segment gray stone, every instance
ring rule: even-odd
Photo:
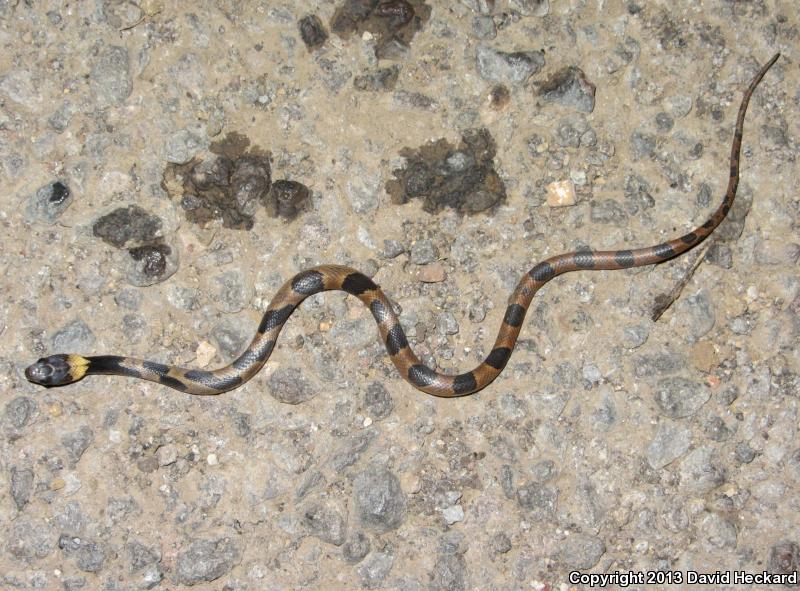
[[[188,129],[183,129],[174,133],[167,138],[165,146],[165,158],[167,162],[175,164],[186,164],[201,152],[200,151],[206,148],[207,141],[203,136]]]
[[[601,539],[593,535],[578,533],[573,533],[566,538],[561,544],[561,558],[566,564],[575,569],[582,570],[586,570],[595,566],[605,552],[605,544]]]
[[[552,486],[535,482],[531,482],[520,487],[516,492],[517,500],[520,506],[530,512],[531,519],[535,521],[542,521],[551,517],[555,514],[558,498],[558,490]]]
[[[362,525],[379,532],[386,532],[397,528],[404,521],[406,509],[406,498],[397,477],[387,469],[379,467],[370,467],[359,474],[354,481],[354,499],[356,515]]]
[[[232,570],[241,560],[241,550],[233,539],[226,537],[214,539],[202,539],[192,542],[188,548],[177,555],[176,566],[176,574],[178,583],[186,585],[193,585],[198,583],[214,581]]]
[[[517,10],[521,14],[525,16],[545,17],[549,12],[549,0],[510,0],[511,7]]]
[[[122,331],[127,342],[132,343],[138,343],[141,339],[147,327],[147,322],[144,316],[139,314],[125,314],[122,319]]]
[[[697,531],[702,532],[703,542],[708,545],[711,552],[715,549],[735,550],[737,543],[737,529],[729,520],[715,513],[707,513],[700,521]]]
[[[653,469],[660,469],[666,466],[681,456],[688,450],[691,443],[691,430],[681,425],[666,423],[662,422],[659,426],[655,436],[647,448],[646,455],[648,462]]]
[[[41,559],[49,555],[55,548],[56,539],[51,528],[46,522],[33,519],[23,514],[9,524],[3,537],[3,544],[5,551],[16,559],[25,560]]]
[[[491,537],[491,547],[494,552],[500,554],[504,554],[508,552],[512,549],[512,544],[510,539],[506,533],[501,532]]]
[[[22,428],[29,424],[37,414],[37,404],[33,399],[25,396],[18,396],[6,404],[5,409],[5,416],[7,421],[16,428]]]
[[[662,415],[675,419],[693,415],[708,401],[711,395],[710,391],[706,384],[689,380],[681,377],[669,377],[658,381],[654,394],[654,398]]]
[[[484,45],[479,45],[476,51],[477,69],[481,77],[488,81],[513,85],[521,85],[533,74],[539,71],[546,64],[543,52],[535,51],[505,52],[496,50]]]
[[[329,462],[330,468],[337,472],[347,467],[355,464],[368,448],[377,435],[377,432],[373,429],[368,429],[350,436],[333,454]]]
[[[94,431],[85,425],[80,427],[77,431],[62,437],[61,442],[67,452],[68,459],[72,464],[76,464],[89,446],[94,440]]]
[[[243,274],[240,270],[231,270],[216,276],[212,279],[212,283],[215,287],[214,294],[214,298],[218,303],[221,310],[226,313],[235,313],[241,311],[247,303],[250,296],[247,292]]]
[[[389,574],[394,563],[394,553],[390,551],[373,552],[357,570],[360,580],[364,588],[371,589],[383,588],[385,579]]]
[[[51,339],[52,349],[59,352],[85,352],[90,350],[95,341],[94,334],[85,322],[79,319],[75,319],[56,332]]]
[[[436,322],[436,326],[437,332],[441,335],[453,335],[459,333],[459,326],[454,314],[448,311],[444,311],[437,315]]]
[[[343,557],[345,561],[351,564],[357,564],[370,552],[371,546],[370,541],[364,533],[359,531],[354,534],[350,539],[346,541],[342,548]]]
[[[384,385],[380,382],[374,381],[369,384],[365,394],[364,405],[366,410],[373,419],[380,420],[389,416],[394,408],[394,403],[391,395]]]
[[[539,95],[547,101],[555,102],[563,106],[587,113],[592,112],[594,108],[596,87],[586,77],[583,71],[579,67],[571,66],[560,70],[554,74],[546,81],[539,85]]]
[[[128,52],[125,47],[117,46],[107,46],[102,49],[94,61],[90,74],[90,83],[92,94],[101,108],[122,104],[131,93],[133,84],[130,72]]]
[[[412,263],[419,265],[427,264],[435,261],[439,259],[439,250],[429,239],[423,239],[412,244],[410,252],[410,259]]]
[[[704,445],[693,450],[681,461],[680,467],[681,485],[696,493],[706,493],[726,482],[726,469],[721,464],[714,450]]]
[[[140,307],[142,296],[140,291],[132,288],[122,288],[114,296],[114,301],[119,307],[130,310],[136,310]]]
[[[391,259],[395,258],[404,252],[405,252],[405,247],[399,242],[395,240],[384,240],[383,245],[384,243],[383,249],[379,256],[385,259]]]
[[[64,534],[59,537],[58,545],[65,555],[71,557],[75,562],[76,567],[83,572],[97,573],[103,568],[108,557],[108,553],[103,547],[92,541]]]
[[[20,512],[30,500],[33,489],[34,477],[33,469],[12,467],[10,471],[11,475],[10,490],[11,488],[11,495],[17,507]]]
[[[467,591],[468,574],[465,557],[461,554],[441,554],[437,559],[431,574],[431,582],[430,589],[433,591]]]
[[[337,508],[331,505],[320,503],[312,503],[305,507],[302,512],[302,522],[308,530],[311,535],[316,537],[323,541],[340,547],[344,543],[346,536],[346,523],[344,518]]]
[[[767,571],[782,574],[789,574],[796,573],[800,568],[800,547],[796,542],[788,540],[781,540],[770,548],[767,566]]]
[[[497,34],[497,29],[493,18],[490,16],[479,15],[474,17],[472,21],[472,32],[475,37],[479,39],[494,39]]]
[[[27,217],[32,220],[51,224],[55,222],[71,204],[73,199],[71,191],[66,183],[60,180],[56,180],[39,188],[34,195],[30,197],[26,211]]]
[[[751,463],[755,459],[757,452],[746,442],[738,442],[735,448],[735,457],[740,463],[747,464]]]
[[[386,92],[394,89],[401,69],[396,65],[385,68],[381,68],[373,71],[367,72],[354,78],[354,87],[359,90],[373,92]]]
[[[299,404],[309,400],[316,396],[318,392],[304,376],[302,371],[297,368],[291,367],[277,369],[269,378],[267,382],[271,396],[280,402],[287,404]]]

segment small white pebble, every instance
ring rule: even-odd
[[[207,464],[213,466],[218,464],[218,458],[216,454],[212,453],[207,456]]]
[[[215,347],[206,341],[203,341],[199,343],[195,352],[197,362],[200,367],[205,367],[209,364],[216,354],[217,352]]]
[[[368,427],[372,425],[373,423],[373,421],[371,417],[366,417],[363,422],[363,426],[366,427]]]
[[[113,430],[109,430],[109,432],[108,437],[110,442],[115,443],[120,443],[121,439],[121,433],[119,430],[111,429]]]
[[[547,187],[547,205],[554,207],[570,206],[576,204],[575,184],[569,180],[551,182]]]
[[[464,519],[464,511],[462,505],[453,505],[443,510],[442,514],[447,524],[451,525]]]

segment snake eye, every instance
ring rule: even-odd
[[[35,363],[26,368],[25,373],[26,378],[31,382],[45,386],[55,386],[67,384],[74,381],[70,374],[70,366],[67,355],[61,354],[43,358],[41,358]]]

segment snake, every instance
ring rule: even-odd
[[[193,395],[215,395],[237,388],[255,376],[265,364],[275,348],[281,330],[296,308],[308,297],[321,292],[339,290],[358,298],[371,312],[388,355],[402,378],[418,390],[437,397],[449,398],[470,395],[486,387],[503,371],[514,349],[529,307],[535,294],[549,281],[568,272],[590,270],[618,270],[657,264],[674,258],[702,243],[725,218],[733,205],[739,181],[740,157],[745,113],[755,88],[779,57],[778,52],[760,69],[744,92],[739,109],[731,148],[728,186],[722,202],[705,223],[680,237],[653,246],[634,249],[602,251],[584,249],[556,255],[539,262],[523,276],[511,294],[494,344],[484,361],[473,370],[456,375],[440,373],[425,365],[413,351],[391,302],[378,285],[366,275],[351,267],[336,265],[317,266],[298,273],[282,285],[268,305],[259,323],[256,335],[243,353],[229,365],[215,370],[190,369],[122,356],[110,355],[84,357],[76,354],[57,354],[42,358],[25,369],[25,375],[30,382],[49,387],[70,384],[90,375],[124,376],[150,381]]]

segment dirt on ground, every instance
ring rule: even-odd
[[[736,583],[791,583],[800,563],[800,438],[797,433],[800,386],[800,168],[798,164],[800,21],[792,1],[564,2],[553,0],[386,0],[165,2],[158,0],[54,3],[0,1],[0,552],[2,589],[137,589],[277,590],[281,589],[506,590],[675,586],[695,581],[733,589]],[[742,93],[762,64],[782,52],[752,97],[745,125],[739,195],[727,219],[701,247],[662,265],[613,271],[582,271],[555,278],[535,295],[506,370],[482,392],[441,400],[415,390],[393,367],[368,308],[341,291],[313,295],[290,317],[265,368],[246,384],[220,396],[194,397],[155,383],[115,376],[92,376],[66,387],[46,389],[25,380],[24,369],[38,358],[55,353],[122,355],[205,370],[227,365],[247,347],[274,292],[296,273],[318,264],[350,265],[367,275],[395,302],[410,345],[427,365],[446,374],[468,371],[489,354],[513,288],[539,260],[567,251],[629,249],[660,244],[700,226],[720,204],[728,184],[730,148]],[[673,291],[678,296],[657,320],[651,318]]]

